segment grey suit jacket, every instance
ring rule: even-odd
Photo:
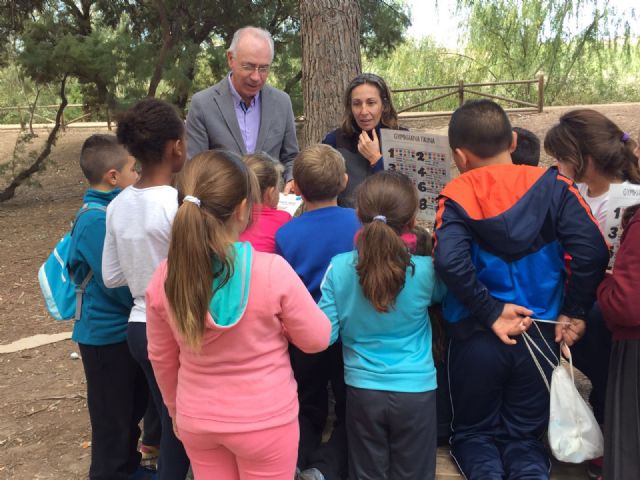
[[[193,95],[186,124],[188,159],[199,153],[211,149],[226,149],[242,155],[247,153],[237,120],[228,78],[226,77],[217,84]],[[285,178],[288,182],[292,177],[293,160],[299,152],[291,101],[287,94],[266,84],[261,91],[261,114],[260,127],[256,144],[256,152],[264,152],[279,160],[285,168]]]

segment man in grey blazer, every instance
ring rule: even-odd
[[[221,148],[233,151],[241,155],[257,152],[264,152],[283,163],[286,183],[285,194],[291,189],[293,159],[299,153],[291,101],[287,94],[266,84],[274,53],[273,41],[268,31],[252,27],[245,27],[235,32],[231,45],[227,52],[227,58],[230,69],[229,75],[217,84],[195,94],[192,98],[186,125],[188,158],[202,151]]]

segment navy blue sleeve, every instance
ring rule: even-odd
[[[384,170],[384,157],[381,157],[376,163],[371,166],[371,169],[373,173],[376,173],[380,171]]]
[[[333,148],[337,148],[337,130],[332,130],[334,131],[329,132],[324,138],[321,143],[324,144],[332,146]]]
[[[476,271],[471,258],[471,250],[472,236],[455,203],[449,199],[441,198],[436,219],[438,219],[435,232],[435,243],[433,255],[435,269],[447,288],[471,313],[477,319],[490,328],[503,311],[504,304],[491,296],[486,286],[477,279]]]
[[[585,319],[595,300],[597,287],[603,278],[609,259],[609,252],[605,241],[586,204],[575,187],[571,185],[567,185],[563,192],[557,218],[556,227],[558,238],[566,253],[571,256],[570,267],[570,274],[564,303],[560,313],[574,318]]]

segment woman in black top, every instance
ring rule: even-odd
[[[355,189],[366,177],[384,169],[384,160],[381,152],[380,139],[380,128],[398,129],[398,117],[391,100],[391,93],[385,82],[380,76],[369,73],[363,73],[354,78],[349,85],[345,94],[343,119],[341,127],[328,133],[322,142],[336,148],[344,157],[349,178],[346,188],[338,198],[339,205],[347,207],[354,207],[353,194]]]

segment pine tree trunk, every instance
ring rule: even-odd
[[[331,130],[339,126],[343,111],[343,97],[348,84],[361,71],[360,48],[360,9],[358,0],[300,0],[301,33],[302,41],[302,80],[305,120],[301,142],[301,146],[317,143]]]

